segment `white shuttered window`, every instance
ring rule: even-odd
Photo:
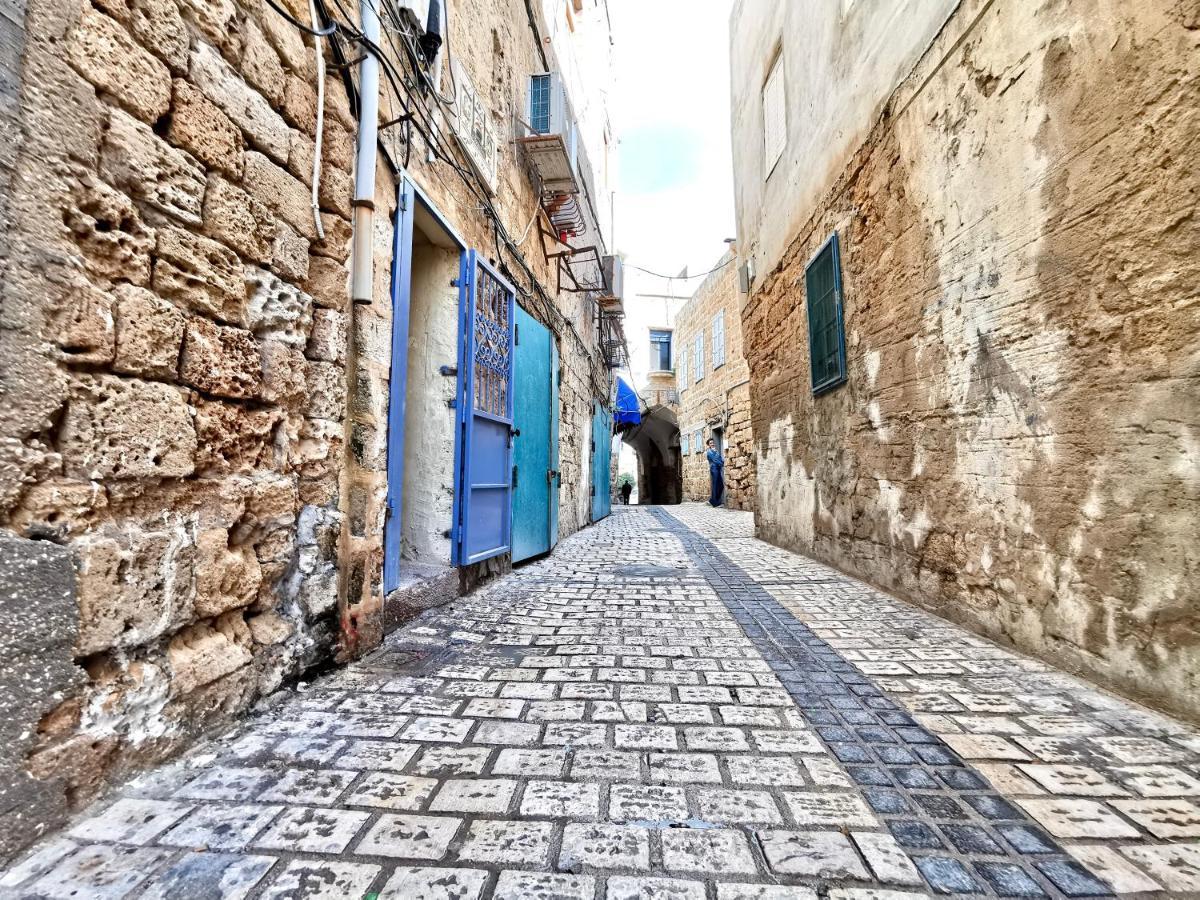
[[[781,53],[774,63],[763,88],[762,97],[764,124],[764,179],[770,175],[781,156],[785,146],[787,137],[787,120],[783,58]]]
[[[725,363],[725,325],[724,312],[722,309],[714,318],[712,322],[712,354],[714,371]]]

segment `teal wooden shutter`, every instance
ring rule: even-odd
[[[813,395],[829,391],[847,380],[846,369],[842,292],[838,238],[835,232],[823,246],[806,268],[805,279]]]

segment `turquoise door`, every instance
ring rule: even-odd
[[[557,394],[557,350],[549,330],[518,306],[515,315],[516,328],[513,375],[514,413],[512,535],[512,559],[514,563],[548,552],[554,544],[557,534],[558,479],[557,464],[558,399]]]
[[[592,427],[592,521],[598,521],[611,513],[610,476],[610,465],[612,434],[612,415],[606,408],[597,401],[594,404],[594,413]]]

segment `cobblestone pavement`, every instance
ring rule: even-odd
[[[750,515],[689,505],[664,509],[626,508],[474,596],[422,615],[366,660],[280,698],[237,730],[134,782],[0,877],[3,896],[103,898],[551,898],[678,900],[902,900],[939,894],[994,896],[1200,896],[1200,733],[996,646],[813,562],[753,539]]]

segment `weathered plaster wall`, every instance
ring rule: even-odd
[[[265,6],[145,0],[30,0],[26,19],[24,68],[16,114],[21,139],[6,200],[12,214],[0,276],[3,327],[0,331],[0,521],[9,547],[31,538],[58,544],[72,565],[69,607],[27,612],[27,628],[44,641],[40,664],[71,675],[44,680],[22,715],[35,714],[12,775],[42,783],[40,805],[17,840],[30,840],[121,772],[174,753],[199,731],[220,722],[331,653],[334,643],[346,328],[345,279],[351,119],[347,102],[331,90],[325,159],[324,242],[316,239],[308,191],[315,106],[312,48]],[[5,594],[23,595],[33,587],[18,570],[5,569]]]
[[[689,452],[682,457],[683,495],[687,501],[709,500],[711,487],[704,443],[698,448],[694,446],[696,432],[700,431],[705,442],[716,428],[723,429],[726,492],[725,505],[734,509],[753,510],[755,506],[755,453],[751,434],[749,370],[744,354],[740,308],[742,296],[737,289],[735,257],[732,249],[717,262],[721,267],[707,277],[693,297],[677,314],[674,321],[678,353],[689,353],[686,371],[677,365],[676,373],[686,375],[678,383],[680,432],[690,435]],[[724,312],[725,362],[714,370],[712,327],[714,319],[720,311]],[[699,333],[704,340],[704,374],[699,382],[695,381],[694,342]]]
[[[831,181],[840,173],[844,161],[865,139],[891,91],[911,69],[961,0],[835,0],[813,3],[736,0],[730,20],[732,71],[731,82],[734,156],[740,177],[735,180],[735,202],[740,260],[752,259],[760,276],[773,270]],[[766,171],[762,91],[778,52],[785,73],[786,145],[778,162]]]
[[[795,234],[780,267],[766,274],[744,310],[759,480],[758,528],[762,536],[837,565],[968,626],[1192,717],[1200,716],[1200,564],[1194,537],[1200,532],[1200,227],[1196,214],[1200,191],[1200,19],[1194,3],[1120,0],[1059,0],[1039,5],[965,3],[892,98],[861,149],[841,159],[840,171]],[[849,382],[817,399],[811,395],[803,286],[803,265],[834,229],[842,240]]]

